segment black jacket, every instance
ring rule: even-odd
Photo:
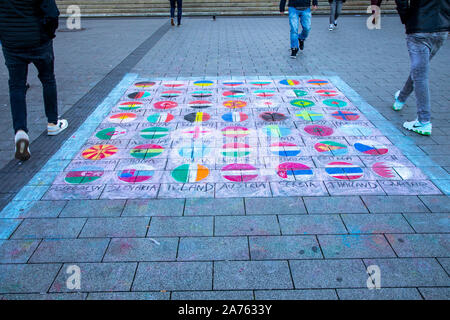
[[[288,7],[310,7],[311,5],[311,0],[289,0],[288,5]],[[279,9],[280,7],[280,12],[284,12],[285,10],[286,0],[280,0],[280,4]],[[312,0],[313,5],[317,6],[318,5],[318,1],[316,0]]]
[[[334,0],[329,0],[327,1],[331,4],[333,1]],[[344,3],[347,1],[345,0],[337,0],[343,2]]]
[[[54,0],[0,0],[0,40],[3,47],[12,49],[31,48],[39,46],[49,41],[55,37],[55,32],[58,26],[59,11]]]
[[[396,0],[397,10],[400,16],[402,22],[405,26],[407,34],[416,33],[426,33],[450,31],[450,0]]]

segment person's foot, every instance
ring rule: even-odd
[[[297,48],[291,48],[291,53],[290,57],[293,59],[296,59],[297,55],[299,49]]]
[[[432,126],[431,122],[429,122],[423,123],[417,120],[414,121],[406,122],[403,125],[404,128],[422,135],[427,135],[427,136],[431,135],[432,130]]]
[[[395,98],[395,99],[394,103],[392,107],[394,111],[400,111],[403,107],[405,104],[405,102],[400,102],[398,99],[398,98],[400,94],[400,90],[396,92],[394,96]]]
[[[302,50],[304,49],[304,40],[299,39],[299,49]]]
[[[171,18],[171,25],[174,26],[175,26],[174,20],[175,19]]]
[[[336,29],[338,25],[337,26],[337,22],[334,23],[334,28]]]
[[[329,31],[333,31],[334,29],[334,24],[330,24],[329,27]]]
[[[59,119],[57,123],[58,124],[48,124],[47,128],[48,130],[48,135],[55,136],[53,135],[57,135],[63,131],[68,127],[68,121],[64,119]]]
[[[28,134],[24,131],[19,129],[15,135],[15,158],[21,161],[25,161],[29,159],[31,155],[29,148],[29,139]]]
[[[177,25],[178,28],[181,24],[181,22],[178,22]]]

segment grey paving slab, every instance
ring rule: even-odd
[[[341,216],[350,234],[371,233],[414,233],[414,231],[402,215],[382,214],[342,214]]]
[[[170,261],[176,259],[178,240],[177,238],[159,238],[155,239],[145,238],[118,238],[116,239],[112,239],[104,258],[103,262],[118,262],[135,261],[139,262],[142,261]]]
[[[427,258],[405,258],[403,259],[365,259],[364,262],[367,266],[372,265],[376,265],[380,268],[381,274],[381,287],[404,287],[437,286],[450,286],[450,279],[442,268],[435,259]]]
[[[257,260],[304,259],[319,259],[323,258],[320,248],[315,236],[258,236],[249,238],[250,246],[250,254],[252,260]]]
[[[26,263],[35,250],[39,244],[40,240],[5,240],[0,242],[0,263]]]
[[[214,289],[218,290],[273,289],[289,289],[293,288],[287,261],[222,261],[214,263]]]
[[[48,294],[44,293],[42,294],[8,294],[0,295],[0,300],[85,300],[88,294],[86,293],[52,293]]]
[[[258,300],[337,300],[338,298],[335,290],[327,289],[318,289],[314,290],[255,290],[255,299]]]
[[[7,239],[9,239],[12,232],[14,232],[22,222],[24,220],[20,219],[0,219],[0,230],[5,231],[0,236],[0,240]]]
[[[0,264],[0,293],[44,293],[48,291],[61,266],[60,264]]]
[[[347,231],[339,215],[293,215],[289,216],[279,216],[279,218],[281,229],[283,235],[292,235],[315,234],[346,234]]]
[[[195,215],[235,215],[245,215],[244,206],[244,198],[236,198],[220,199],[208,198],[206,199],[186,199],[186,205],[184,215],[188,216]]]
[[[416,288],[392,288],[370,289],[367,288],[363,289],[337,289],[337,292],[341,300],[423,300],[420,294]]]
[[[413,227],[416,232],[423,233],[450,233],[450,214],[444,214],[435,213],[431,214],[404,214],[404,216],[412,227]]]
[[[230,260],[248,260],[249,256],[248,241],[246,237],[190,237],[188,238],[181,238],[179,244],[177,260],[182,261],[197,261]]]
[[[450,258],[439,258],[438,260],[439,262],[449,275],[450,273]]]
[[[68,203],[61,213],[59,217],[116,217],[120,216],[123,210],[125,204],[125,200],[73,200],[68,202]]]
[[[27,239],[50,238],[56,239],[61,238],[76,238],[85,224],[86,219],[80,218],[42,218],[38,219],[26,219],[14,233],[11,239]]]
[[[360,197],[350,196],[343,197],[341,196],[337,197],[303,197],[308,213],[313,214],[345,213],[367,213],[368,211]]]
[[[228,236],[251,235],[280,235],[280,228],[276,216],[265,216],[219,216],[215,217],[215,228],[214,232],[215,236]]]
[[[212,290],[212,262],[147,262],[145,263],[140,263],[134,281],[132,290],[137,291],[168,290]]]
[[[52,239],[48,240],[43,240],[32,256],[30,260],[31,263],[72,262],[100,262],[102,259],[108,245],[110,239]]]
[[[213,236],[213,217],[153,217],[149,229],[148,236],[165,236],[170,237],[193,236]]]
[[[447,300],[447,302],[450,298],[450,287],[445,287],[441,288],[435,287],[437,288],[419,288],[420,293],[422,294],[425,300]]]
[[[120,217],[116,218],[89,218],[80,235],[80,237],[84,237],[89,238],[94,237],[98,237],[102,238],[107,237],[143,237],[146,235],[150,219],[145,217]]]
[[[184,208],[185,200],[183,199],[143,199],[139,200],[128,200],[124,210],[121,216],[182,216]]]
[[[450,234],[390,234],[385,236],[399,257],[446,257],[450,256]]]
[[[383,235],[319,235],[318,237],[321,248],[326,259],[333,258],[333,259],[340,258],[364,258],[387,257],[394,257],[396,256]]]
[[[418,212],[428,212],[427,208],[420,200],[417,196],[361,196],[364,202],[368,208],[371,213],[388,213],[403,212],[407,213]]]
[[[252,291],[247,291],[239,290],[241,291],[235,290],[237,291],[177,291],[172,293],[171,300],[254,300]]]
[[[18,218],[53,218],[58,216],[66,205],[66,201],[37,201],[30,209],[23,212],[19,214]]]
[[[332,288],[366,288],[366,282],[368,278],[368,275],[365,267],[361,260],[351,259],[344,260],[302,260],[290,261],[290,265],[295,286],[296,289]]]
[[[272,215],[276,214],[280,215],[287,214],[298,214],[307,213],[304,203],[300,197],[285,197],[281,198],[278,198],[275,202],[273,198],[245,198],[245,209],[247,215],[260,215],[267,214]]]
[[[170,292],[96,292],[92,293],[88,293],[87,300],[145,300],[169,300],[170,296]]]
[[[445,213],[450,212],[450,197],[448,196],[421,196],[419,197],[431,211],[432,212]]]
[[[136,269],[138,263],[79,263],[74,265],[79,267],[81,272],[80,285],[80,290],[67,288],[67,282],[70,278],[73,272],[70,272],[72,264],[64,264],[51,287],[50,292],[71,292],[75,291],[80,292],[87,292],[106,291],[110,292],[115,291],[129,291],[131,287]]]

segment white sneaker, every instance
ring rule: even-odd
[[[335,27],[334,24],[330,24],[329,27],[329,31],[333,31]]]
[[[56,125],[48,125],[47,127],[48,131],[48,135],[55,136],[53,135],[57,135],[63,131],[68,127],[68,121],[64,119],[59,119]]]
[[[400,94],[400,90],[399,90],[394,94],[395,99],[394,103],[392,107],[394,111],[400,111],[403,107],[405,104],[405,102],[400,102],[398,99],[398,98]]]
[[[407,122],[406,121],[403,125],[404,128],[411,131],[415,132],[422,135],[431,135],[432,130],[432,126],[431,122],[423,123],[422,123],[417,120],[413,121]]]
[[[29,159],[31,155],[29,147],[29,139],[28,135],[25,131],[21,130],[19,130],[15,135],[15,158],[21,161],[25,161]]]

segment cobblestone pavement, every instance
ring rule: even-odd
[[[162,19],[85,20],[86,31],[58,33],[56,44],[57,72],[62,113],[66,112],[99,83],[105,83],[103,90],[109,93],[118,83],[99,80],[108,79],[109,72],[132,52],[134,56],[143,55],[139,63],[123,63],[121,72],[138,74],[143,78],[164,78],[254,76],[338,76],[387,119],[377,123],[386,133],[390,127],[382,123],[391,123],[400,129],[387,136],[393,144],[402,147],[402,152],[440,188],[442,195],[384,195],[209,199],[40,200],[39,188],[20,189],[46,162],[40,158],[50,157],[64,141],[60,141],[48,153],[38,150],[52,143],[40,136],[45,126],[39,87],[33,70],[30,78],[29,113],[33,158],[26,164],[10,163],[12,138],[8,106],[6,69],[0,67],[0,105],[6,113],[2,120],[0,146],[1,181],[0,205],[5,207],[0,217],[0,299],[331,299],[450,299],[449,213],[450,164],[448,134],[450,127],[448,107],[449,44],[445,45],[432,63],[431,78],[433,136],[421,137],[401,129],[401,122],[415,118],[415,101],[410,99],[405,110],[398,114],[390,108],[393,94],[407,77],[409,65],[402,27],[396,16],[382,16],[382,30],[367,31],[364,17],[342,17],[337,30],[328,32],[326,17],[313,17],[312,32],[297,60],[289,59],[289,33],[287,17],[248,18],[184,19],[182,27],[169,28]],[[81,290],[69,290],[66,284],[68,267],[77,265],[82,271]],[[381,273],[381,290],[367,290],[367,266],[377,265]],[[163,35],[161,39],[135,50],[157,30]],[[11,179],[11,172],[17,172],[20,182]]]

